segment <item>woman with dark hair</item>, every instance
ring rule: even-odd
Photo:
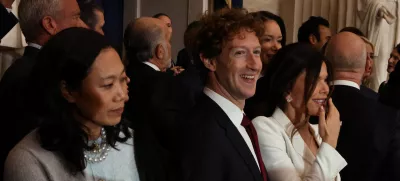
[[[392,107],[396,109],[400,109],[400,64],[397,64],[393,72],[391,73],[390,74],[388,82],[384,85],[384,89],[380,90],[381,91],[380,94],[379,101],[384,104],[388,106]]]
[[[309,181],[318,180],[340,180],[339,172],[347,163],[335,149],[340,128],[340,123],[339,114],[330,97],[330,92],[329,83],[332,79],[332,69],[330,64],[325,59],[323,55],[310,45],[305,43],[295,43],[282,48],[274,57],[268,65],[264,78],[259,80],[255,96],[259,101],[259,112],[254,115],[253,123],[257,131],[261,152],[270,181],[286,181],[305,180]],[[310,116],[319,116],[319,126],[314,126],[309,123]],[[325,118],[325,110],[329,111]]]
[[[104,11],[99,5],[98,6],[94,0],[78,0],[79,7],[81,12],[81,16],[80,17],[85,24],[91,29],[103,35],[104,35],[103,27],[105,23],[104,15]]]
[[[70,28],[59,33],[55,36],[43,47],[38,56],[37,62],[31,75],[31,91],[27,102],[31,105],[34,117],[40,119],[42,124],[17,144],[9,154],[5,164],[4,181],[47,180],[66,180],[70,181],[99,180],[119,180],[138,181],[138,174],[135,161],[132,132],[121,118],[125,103],[128,99],[128,89],[127,84],[129,80],[125,73],[125,69],[117,52],[110,45],[103,36],[94,31],[81,28]]]
[[[286,38],[286,31],[284,22],[281,17],[267,11],[259,11],[257,12],[251,13],[254,17],[259,18],[264,22],[264,35],[260,38],[260,42],[262,49],[262,53],[261,57],[263,64],[263,68],[262,75],[264,72],[265,68],[268,63],[277,52],[283,46],[285,46]]]
[[[396,66],[400,59],[400,44],[398,44],[392,51],[389,58],[388,63],[387,71],[389,74],[389,80],[390,78],[390,74],[394,71]],[[379,87],[379,91],[378,89],[379,94],[384,94],[386,88],[387,81],[383,81]]]

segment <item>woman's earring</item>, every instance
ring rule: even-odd
[[[286,101],[289,103],[293,100],[291,96],[289,95],[287,96],[286,97]]]

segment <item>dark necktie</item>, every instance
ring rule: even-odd
[[[242,123],[241,124],[246,130],[250,138],[256,155],[259,165],[260,169],[263,179],[263,181],[267,181],[267,175],[264,164],[262,158],[259,146],[257,134],[255,128],[249,118],[245,115],[243,115]]]

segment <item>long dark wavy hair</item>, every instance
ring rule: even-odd
[[[69,28],[59,33],[49,40],[41,50],[37,58],[37,63],[33,69],[30,84],[33,88],[28,99],[28,104],[32,104],[32,113],[36,119],[41,121],[38,131],[39,139],[42,147],[47,150],[60,153],[63,156],[68,167],[72,173],[81,173],[86,166],[84,155],[84,150],[91,149],[88,145],[88,137],[84,126],[77,120],[73,117],[73,112],[79,112],[76,105],[68,102],[62,95],[61,90],[61,82],[65,82],[67,89],[71,91],[79,91],[82,85],[82,81],[87,77],[96,58],[102,50],[113,47],[106,41],[105,37],[93,31],[82,28]],[[117,141],[124,142],[132,136],[124,120],[115,126],[105,126],[106,135],[108,144],[114,148]],[[125,136],[120,136],[121,131]]]
[[[286,46],[279,50],[277,54],[273,57],[266,70],[264,77],[260,78],[257,83],[256,94],[246,102],[245,110],[247,115],[252,119],[258,116],[263,116],[270,117],[277,107],[283,110],[287,103],[285,98],[287,94],[293,87],[296,80],[304,70],[306,73],[304,90],[304,104],[306,105],[314,91],[320,74],[322,64],[325,63],[327,68],[328,76],[327,81],[332,82],[332,65],[326,60],[324,56],[309,44],[305,43],[295,43]],[[333,89],[331,86],[329,96]]]

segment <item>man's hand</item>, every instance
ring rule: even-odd
[[[14,1],[15,0],[0,0],[0,3],[6,8],[12,9],[12,5]]]

